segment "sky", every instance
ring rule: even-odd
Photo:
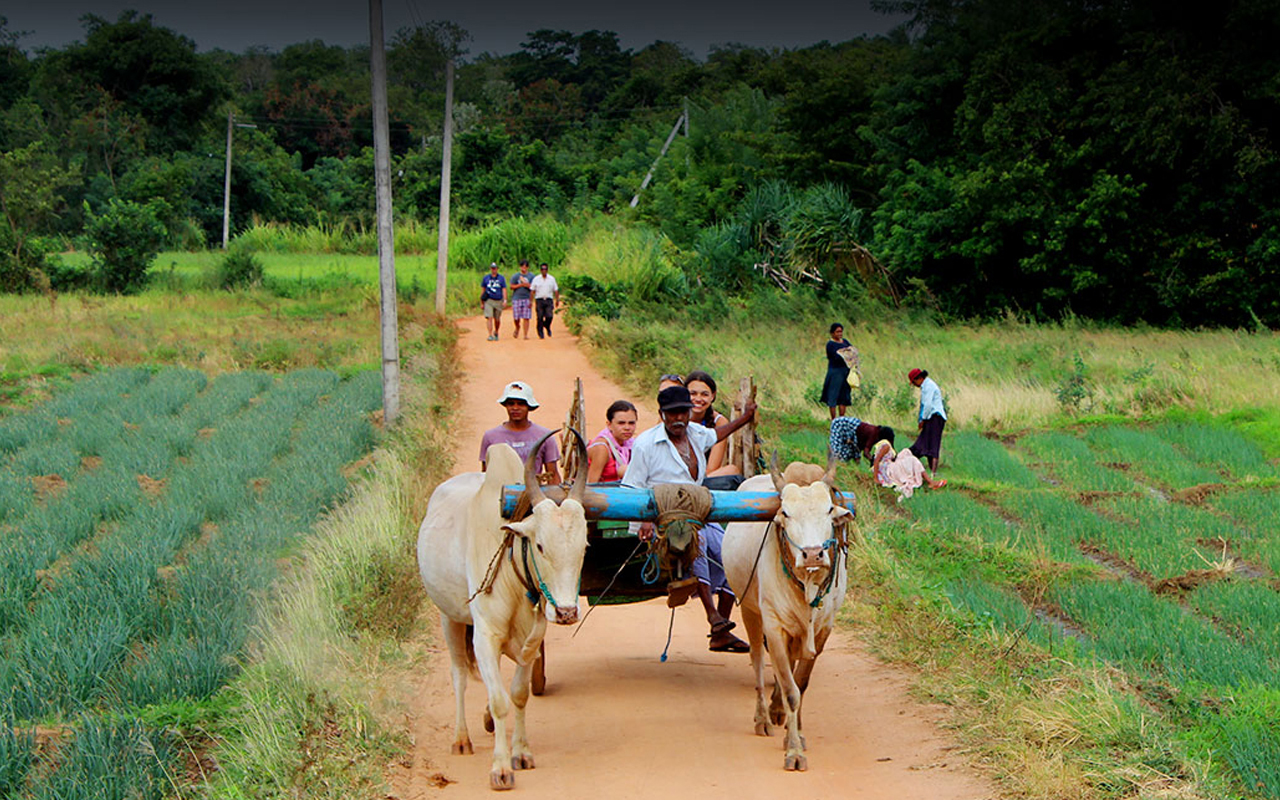
[[[712,46],[729,43],[794,48],[822,41],[839,42],[862,35],[886,33],[899,21],[871,10],[869,0],[787,0],[783,3],[760,0],[701,2],[694,0],[641,0],[629,3],[616,0],[494,0],[447,4],[425,0],[383,0],[386,39],[398,29],[431,20],[451,20],[471,32],[470,56],[486,52],[501,54],[517,51],[527,32],[543,28],[580,32],[593,29],[617,31],[623,48],[639,49],[656,40],[676,41],[702,59]],[[132,8],[152,15],[155,23],[193,39],[201,51],[218,48],[239,52],[257,44],[276,50],[293,43],[317,39],[342,46],[368,42],[368,0],[125,0],[28,0],[0,10],[0,16],[8,17],[10,31],[31,31],[18,42],[25,49],[60,47],[83,37],[82,15],[91,13],[114,21],[122,10]]]

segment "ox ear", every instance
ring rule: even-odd
[[[837,522],[841,521],[852,513],[848,508],[834,504],[830,513],[831,518],[833,522]]]
[[[510,532],[523,538],[529,539],[533,539],[536,529],[535,517],[531,516],[523,520],[516,522],[511,522],[501,527],[503,531]]]

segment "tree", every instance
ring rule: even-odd
[[[113,24],[95,15],[85,15],[86,42],[72,45],[41,62],[42,73],[56,72],[59,92],[71,92],[71,97],[63,97],[61,102],[77,110],[97,106],[99,92],[106,92],[130,118],[146,121],[147,127],[147,147],[162,154],[190,148],[214,119],[216,106],[228,93],[224,80],[196,55],[194,42],[167,29],[153,25],[151,16],[127,10]],[[80,116],[73,110],[68,116]]]
[[[56,217],[64,202],[59,192],[77,182],[76,172],[63,166],[38,142],[16,150],[0,154],[0,212],[4,218],[3,232],[0,236],[0,291],[16,291],[30,288],[34,270],[43,268],[46,249],[37,234],[47,224]]]
[[[166,237],[166,231],[160,219],[164,212],[161,200],[143,204],[111,198],[100,213],[85,208],[87,236],[101,288],[107,292],[120,293],[136,292],[146,285],[148,270]]]

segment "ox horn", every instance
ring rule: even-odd
[[[538,480],[535,468],[538,454],[546,440],[555,433],[551,431],[540,438],[526,459],[525,463],[524,478],[525,487],[530,501],[530,508],[534,507],[547,498]]]
[[[578,465],[568,497],[576,500],[580,503],[584,502],[588,471],[588,459],[587,448],[584,438],[576,429],[570,427],[566,430],[575,437],[579,456]]]
[[[776,491],[781,493],[784,486],[784,481],[778,466],[778,458],[777,451],[774,449],[770,463],[770,473]]]
[[[835,481],[835,476],[838,464],[838,458],[829,446],[828,448],[827,461],[827,467],[822,479],[823,483],[834,489]]]

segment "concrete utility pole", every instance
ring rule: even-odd
[[[381,342],[384,425],[391,427],[399,417],[400,381],[398,342],[397,303],[391,195],[388,120],[386,85],[386,68],[382,6],[382,0],[369,0],[372,86],[372,105],[375,158],[375,183],[381,303]]]
[[[630,207],[635,208],[639,201],[640,195],[649,184],[659,163],[668,150],[683,125],[687,129],[687,112],[685,110],[677,120],[657,157],[650,168],[637,192],[630,202]]]
[[[232,135],[235,127],[256,129],[257,125],[234,122],[234,113],[229,110],[228,115],[225,162],[223,222],[221,249],[226,250],[228,246],[229,234],[230,198],[231,166],[232,160]]]
[[[444,315],[446,307],[448,249],[451,185],[451,160],[453,125],[452,115],[454,68],[454,61],[451,57],[446,63],[446,103],[443,130],[443,148],[441,187],[439,211],[438,255],[436,289],[436,313]]]

